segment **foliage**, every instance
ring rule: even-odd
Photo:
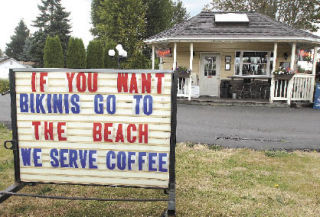
[[[23,50],[19,58],[20,60],[25,61],[31,61],[33,60],[33,56],[31,51],[32,47],[32,40],[31,38],[27,38],[23,47]]]
[[[118,54],[116,53],[117,54],[113,57],[110,57],[108,53],[109,50],[114,49],[115,49],[116,45],[117,45],[114,41],[108,40],[105,42],[105,46],[104,61],[104,68],[116,68],[118,67],[117,62]]]
[[[142,40],[145,33],[145,13],[146,7],[141,0],[127,0],[119,1],[107,0],[101,2],[101,8],[100,6],[98,12],[101,22],[96,26],[100,34],[100,39],[104,40],[112,40],[118,44],[122,44],[124,49],[128,52],[128,56],[132,55],[135,48],[136,47],[142,44]]]
[[[55,36],[55,37],[48,36],[46,42],[44,50],[44,58],[43,56],[44,63],[44,67],[49,68],[63,68],[64,66],[64,60],[62,47],[60,41],[59,36]]]
[[[97,40],[92,40],[91,42],[90,40],[87,50],[87,67],[88,69],[95,68],[103,68],[104,66],[104,47],[101,41]]]
[[[67,68],[72,68],[81,69],[86,68],[86,53],[84,45],[82,40],[83,39],[70,37],[67,50],[66,59],[66,64]]]
[[[171,0],[144,0],[144,4],[147,6],[146,15],[146,32],[144,38],[147,38],[152,36],[171,27],[176,24],[188,19],[189,15],[186,10],[183,6],[182,2],[179,0],[176,3]]]
[[[39,63],[40,66],[42,66],[43,51],[45,44],[47,36],[53,36],[58,35],[61,41],[61,44],[63,49],[63,53],[65,53],[67,46],[68,40],[70,36],[71,29],[69,17],[70,13],[65,11],[65,9],[61,4],[61,0],[41,0],[41,5],[37,5],[40,11],[40,15],[35,19],[33,26],[39,29],[34,33],[32,41],[32,48],[33,60]]]
[[[276,20],[287,24],[291,26],[299,29],[303,29],[315,32],[319,29],[320,17],[320,1],[316,0],[297,0],[293,1],[285,0],[267,0],[263,1],[257,0],[236,0],[238,1],[230,0],[212,0],[211,6],[207,8],[216,11],[254,11],[259,12],[268,16]]]
[[[178,0],[177,1],[172,3],[172,9],[173,11],[171,20],[171,24],[172,26],[179,23],[183,22],[183,21],[188,19],[190,15],[187,13],[186,9],[183,5],[182,1]]]
[[[290,75],[294,74],[294,71],[289,68],[286,68],[280,67],[274,71],[273,74],[276,75]]]
[[[152,50],[143,44],[143,39],[147,38],[173,26],[173,25],[188,18],[188,15],[181,1],[174,2],[171,0],[126,0],[120,1],[104,0],[93,0],[91,7],[91,16],[93,27],[91,30],[92,34],[102,41],[106,41],[106,48],[110,49],[109,43],[122,44],[124,48],[128,53],[128,58],[126,63],[122,64],[126,67],[133,65],[137,68],[144,68],[149,64],[149,60]],[[106,67],[113,67],[115,57],[113,60],[107,56],[107,50],[105,59],[106,63]],[[132,62],[134,59],[138,61],[140,65],[134,64]],[[143,61],[147,59],[147,63]],[[142,53],[144,57],[141,56]]]
[[[143,55],[142,52],[137,49],[133,54],[128,60],[126,64],[125,63],[125,68],[132,69],[144,69],[151,68],[151,63],[150,59]]]
[[[2,93],[6,92],[10,89],[10,85],[9,80],[4,79],[0,79],[0,93]]]
[[[320,209],[319,203],[320,185],[319,179],[320,169],[320,153],[299,151],[288,153],[282,151],[268,152],[243,149],[216,149],[210,150],[210,146],[198,145],[188,145],[179,143],[176,147],[176,206],[179,216],[257,216],[318,216]],[[159,216],[167,206],[167,202],[157,202],[133,204],[118,202],[103,203],[98,201],[83,202],[75,200],[66,202],[62,200],[26,199],[21,196],[5,201],[5,209],[0,209],[0,216],[111,216]],[[110,195],[114,198],[168,198],[161,190],[155,189],[123,188],[109,188],[101,186],[47,185],[24,186],[23,193],[37,193],[49,195],[66,195],[74,197],[97,197],[106,198]],[[12,151],[7,150],[0,146],[0,169],[0,188],[5,189],[13,183],[14,176],[13,169],[13,158]],[[0,127],[0,144],[5,140],[10,140],[10,131]]]
[[[4,57],[3,56],[3,52],[0,48],[0,58]]]
[[[23,49],[26,41],[29,37],[29,30],[22,19],[19,23],[18,25],[15,29],[14,35],[12,36],[11,37],[11,42],[7,44],[6,43],[6,48],[5,52],[8,57],[11,57],[17,60],[21,60],[20,58],[23,52]]]

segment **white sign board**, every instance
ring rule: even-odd
[[[23,71],[15,71],[15,81],[19,156],[21,181],[28,182],[88,184],[168,188],[169,179],[169,165],[171,126],[171,96],[172,74],[167,72],[153,71],[122,71],[118,73],[114,71],[88,72],[50,70],[40,71]]]

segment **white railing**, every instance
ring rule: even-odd
[[[190,101],[191,95],[191,76],[188,78],[180,78],[176,79],[178,80],[178,86],[177,84],[178,89],[177,94],[178,97],[185,97],[189,98]]]
[[[306,101],[313,102],[315,76],[310,74],[295,74],[290,80],[278,78],[273,77],[271,82],[270,99],[271,102],[276,101],[286,101],[290,105],[292,100],[293,101]]]

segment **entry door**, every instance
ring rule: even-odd
[[[203,54],[201,55],[200,66],[200,82],[199,80],[200,86],[200,95],[214,96],[217,97],[219,96],[220,82],[220,55],[216,54]]]

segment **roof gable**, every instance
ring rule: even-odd
[[[211,39],[230,39],[249,38],[253,39],[270,38],[277,38],[281,39],[286,38],[299,39],[303,40],[307,38],[314,42],[320,43],[320,37],[314,35],[305,31],[292,28],[285,24],[276,21],[267,16],[254,12],[234,12],[233,14],[246,14],[250,22],[243,26],[243,22],[234,22],[216,23],[214,20],[216,14],[227,14],[223,12],[204,12],[204,11],[199,14],[184,22],[176,25],[171,28],[145,40],[146,43],[150,43],[158,41],[162,41],[180,39],[202,39],[206,38]]]

